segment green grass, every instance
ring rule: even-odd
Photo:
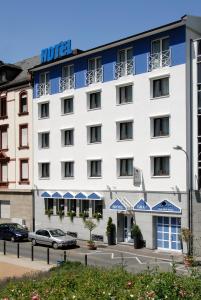
[[[12,279],[8,281],[0,283],[0,300],[6,297],[10,300],[18,299],[21,300],[31,300],[33,295],[39,295],[41,300],[65,300],[69,299],[90,300],[94,299],[105,300],[114,300],[135,299],[139,300],[152,299],[165,299],[174,300],[183,299],[196,300],[201,299],[201,275],[197,272],[190,276],[179,276],[173,272],[163,273],[156,271],[152,273],[147,271],[141,274],[135,275],[129,273],[119,268],[111,269],[110,270],[96,267],[86,267],[79,263],[67,263],[59,268],[54,268],[48,272],[42,273],[32,277],[26,277],[19,279]]]

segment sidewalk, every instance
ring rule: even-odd
[[[29,274],[34,272],[47,271],[55,265],[47,265],[47,263],[42,261],[30,261],[30,259],[24,257],[19,259],[14,256],[9,254],[10,255],[4,256],[4,255],[0,253],[0,279],[4,279],[10,277],[17,277],[22,276],[29,273]]]
[[[134,248],[133,244],[119,244],[110,246],[102,242],[96,242],[97,248],[100,249],[102,248],[107,249],[118,252],[125,252],[133,254],[140,256],[148,257],[153,258],[164,260],[168,260],[170,261],[175,260],[173,261],[179,262],[183,261],[183,254],[179,252],[170,252],[160,251],[156,249],[152,250],[152,249],[143,248],[139,249],[134,249]],[[86,242],[84,241],[79,240],[78,243],[80,246],[85,248],[86,246]]]

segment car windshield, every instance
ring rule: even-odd
[[[55,230],[50,230],[50,234],[54,237],[65,236],[65,232],[61,231],[63,230],[57,229],[53,229]]]
[[[11,224],[9,224],[9,227],[12,229],[18,230],[22,230],[23,229],[24,231],[24,227],[19,224],[15,223]]]

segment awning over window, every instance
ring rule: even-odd
[[[102,200],[103,198],[103,196],[97,192],[94,192],[92,193],[88,196],[89,201],[90,200]]]
[[[75,199],[83,199],[81,200],[85,199],[88,199],[88,195],[87,194],[83,192],[79,192],[79,193],[75,195]]]
[[[52,198],[63,198],[63,196],[61,192],[56,192],[52,194]]]
[[[41,196],[41,197],[46,198],[51,198],[52,196],[52,194],[50,192],[46,191],[42,193]]]
[[[71,192],[66,192],[63,196],[64,199],[75,199],[75,194]]]

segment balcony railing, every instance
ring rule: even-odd
[[[168,66],[172,65],[171,64],[171,51],[170,49],[168,50],[156,53],[148,54],[148,71],[152,71],[152,70]]]
[[[114,68],[114,78],[117,79],[124,76],[133,75],[134,73],[134,61],[132,60],[126,60],[128,61],[124,62],[115,63]]]
[[[46,95],[48,95],[50,92],[50,83],[40,83],[39,85],[38,83],[38,88],[37,93],[39,98],[40,97]]]
[[[89,85],[95,83],[102,82],[103,80],[103,67],[93,70],[89,71],[88,70],[85,74],[85,85]]]
[[[74,76],[62,77],[60,80],[59,84],[59,88],[60,92],[63,92],[70,89],[74,89],[75,87],[75,76],[73,75]]]

